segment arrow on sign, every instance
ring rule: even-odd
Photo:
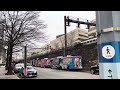
[[[108,71],[111,75],[112,70],[109,69]]]
[[[110,76],[107,77],[111,77],[112,80],[112,75],[111,72],[113,71],[109,69],[108,71],[110,75]]]

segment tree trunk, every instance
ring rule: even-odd
[[[9,48],[7,51],[6,63],[5,70],[8,70],[9,58]]]
[[[13,46],[11,45],[10,44],[9,55],[8,62],[9,60],[8,67],[8,72],[4,75],[14,75],[13,70],[11,64],[12,60],[12,56]]]
[[[8,65],[9,61],[8,63],[8,56],[6,59],[6,63],[5,70],[8,70]]]

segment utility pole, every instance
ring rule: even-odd
[[[24,74],[26,77],[27,73],[27,67],[26,69],[27,63],[27,46],[25,46],[24,49]]]
[[[64,56],[66,56],[66,52],[67,44],[67,37],[66,32],[67,34],[66,27],[66,16],[64,16],[64,30],[65,42],[64,52]]]
[[[70,26],[70,22],[74,23],[78,23],[77,24],[78,29],[80,26],[80,24],[84,24],[87,25],[87,29],[89,29],[91,25],[92,26],[97,26],[95,25],[97,24],[88,22],[88,19],[85,23],[85,21],[80,21],[78,17],[77,20],[73,20],[68,17],[70,16],[65,17],[67,16],[64,16],[64,31],[65,43],[64,52],[64,56],[66,56],[67,44],[67,27],[65,26]]]

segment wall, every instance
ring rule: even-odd
[[[92,43],[94,44],[85,45],[83,46],[82,51],[83,63],[85,71],[86,70],[90,70],[90,66],[98,63],[98,56],[97,47],[97,43]]]

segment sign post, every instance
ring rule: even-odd
[[[97,32],[98,36],[97,34],[98,46],[98,52],[99,66],[100,78],[103,79],[120,79],[120,11],[96,11],[96,22]]]

